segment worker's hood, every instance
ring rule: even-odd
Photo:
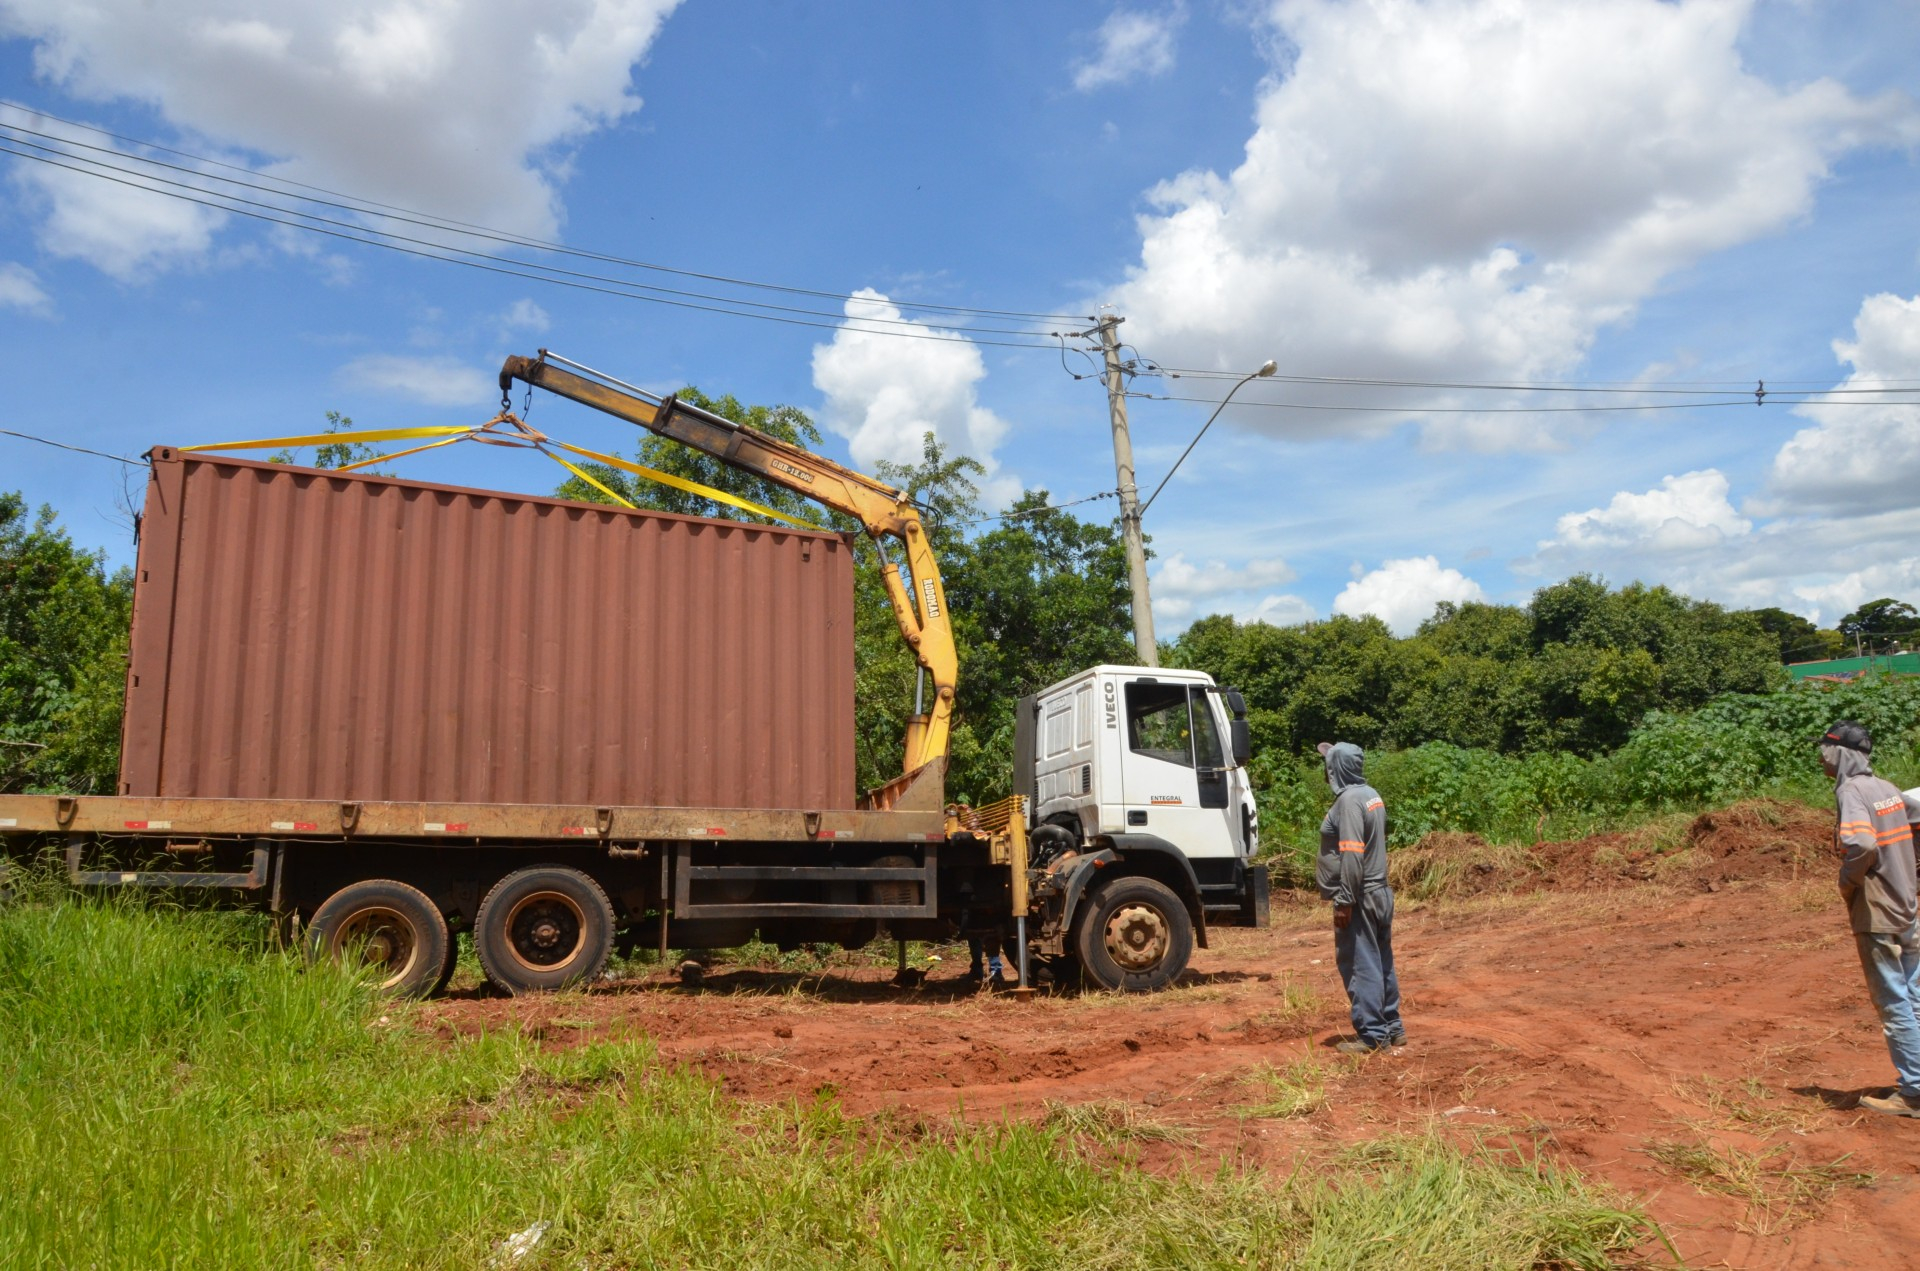
[[[1829,744],[1823,744],[1820,749],[1823,760],[1833,771],[1836,783],[1871,772],[1871,762],[1868,756],[1849,747]]]
[[[1336,794],[1351,786],[1363,784],[1363,750],[1353,743],[1340,742],[1334,744],[1325,751],[1324,760],[1328,782]]]

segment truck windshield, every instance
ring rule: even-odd
[[[1189,767],[1194,764],[1187,691],[1185,686],[1133,682],[1126,687],[1129,745],[1134,752]]]

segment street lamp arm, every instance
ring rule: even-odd
[[[1208,419],[1140,509],[1140,516],[1145,513],[1210,427],[1239,389],[1255,378],[1271,376],[1276,371],[1276,363],[1269,359],[1257,370],[1240,379],[1220,402]]]

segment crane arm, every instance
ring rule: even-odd
[[[538,387],[652,431],[858,519],[881,548],[882,579],[903,636],[931,680],[934,692],[925,712],[908,731],[904,771],[911,772],[947,752],[957,673],[957,655],[940,573],[916,507],[904,493],[870,477],[750,427],[668,397],[655,401],[555,363],[544,349],[536,359],[508,356],[498,378],[504,394],[515,380]],[[910,595],[898,564],[889,559],[881,539],[890,537],[901,543],[917,595]]]

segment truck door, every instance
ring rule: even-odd
[[[1219,727],[1204,686],[1143,680],[1125,684],[1126,748],[1122,758],[1122,789],[1127,829],[1156,834],[1180,847],[1189,857],[1237,856],[1230,804],[1226,759]]]

